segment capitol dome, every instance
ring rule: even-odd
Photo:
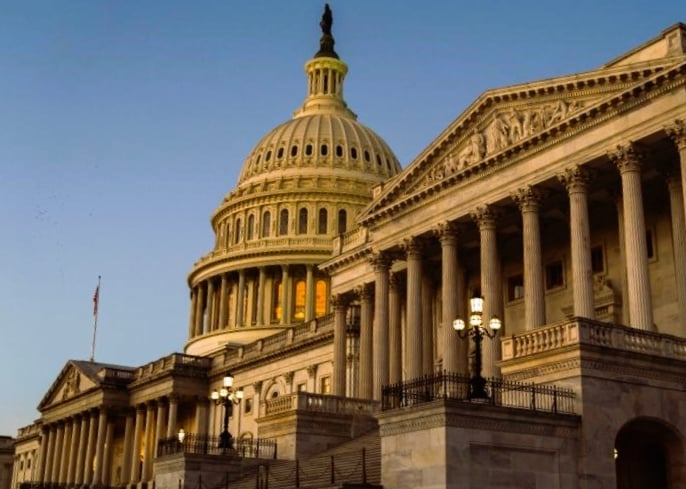
[[[335,238],[355,231],[355,217],[372,201],[372,189],[400,172],[399,162],[384,140],[373,131],[359,122],[343,98],[343,84],[348,68],[335,52],[330,27],[323,20],[320,50],[305,65],[307,80],[307,98],[290,120],[269,131],[255,146],[244,162],[236,188],[229,193],[212,215],[212,225],[215,235],[215,248],[196,262],[189,276],[192,304],[186,354],[204,355],[228,346],[240,346],[272,334],[278,330],[331,314],[329,277],[317,267],[332,256]]]

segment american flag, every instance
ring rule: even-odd
[[[98,309],[99,298],[100,282],[100,278],[99,281],[94,293],[93,298],[93,315],[97,317]]]

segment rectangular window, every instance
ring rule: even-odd
[[[244,404],[244,413],[246,414],[250,414],[252,413],[253,405],[253,399],[251,398],[247,398],[243,400]]]
[[[545,270],[546,290],[549,290],[565,286],[564,285],[564,281],[563,268],[562,260],[557,260],[546,265]]]
[[[524,293],[523,278],[522,274],[519,274],[508,278],[508,301],[513,301],[524,298]]]
[[[591,258],[592,270],[593,274],[601,274],[605,272],[605,267],[604,250],[602,245],[591,247]]]
[[[320,377],[320,393],[325,394],[330,394],[331,392],[331,378],[330,376]]]
[[[300,392],[306,392],[307,390],[307,384],[305,383],[299,383],[297,386],[297,391]]]

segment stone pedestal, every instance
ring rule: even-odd
[[[154,489],[177,489],[187,487],[226,487],[226,481],[234,480],[240,475],[241,465],[240,458],[234,453],[228,453],[224,455],[207,455],[179,453],[156,458],[154,470]]]

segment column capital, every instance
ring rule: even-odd
[[[497,209],[490,205],[484,205],[476,208],[471,214],[472,219],[476,222],[480,230],[489,229],[495,229],[497,220],[499,213]]]
[[[263,381],[257,381],[253,383],[253,389],[256,394],[261,395],[261,393],[263,385]]]
[[[403,240],[401,244],[401,248],[405,253],[408,258],[412,257],[416,258],[421,256],[424,248],[424,244],[423,240],[417,237],[410,237]]]
[[[312,364],[307,367],[307,372],[309,377],[311,378],[315,378],[318,370],[318,364]]]
[[[460,226],[456,222],[452,221],[444,221],[439,223],[434,230],[434,235],[438,237],[441,244],[456,244],[461,231]]]
[[[640,147],[632,142],[628,142],[630,143],[617,145],[615,149],[608,151],[608,156],[612,162],[617,168],[621,174],[629,172],[639,172],[642,163],[644,159],[644,154]]]
[[[512,192],[511,197],[519,208],[522,213],[527,212],[537,212],[539,209],[541,204],[545,197],[545,192],[538,187],[528,185],[518,189],[513,194]]]
[[[331,304],[334,310],[344,310],[349,304],[350,300],[346,294],[335,294],[331,296]]]
[[[355,291],[359,298],[363,302],[372,300],[374,290],[371,284],[363,284],[363,285],[356,287]]]
[[[385,251],[376,251],[368,257],[368,261],[377,272],[383,271],[387,271],[391,267],[393,259],[389,253]]]
[[[587,168],[577,165],[565,169],[563,172],[557,175],[559,181],[566,189],[568,193],[586,193],[592,177],[591,173]]]
[[[392,289],[399,290],[405,283],[405,279],[404,275],[397,273],[391,273],[389,277],[389,285],[390,289]]]
[[[686,150],[686,123],[682,120],[676,119],[672,125],[665,127],[665,131],[670,138],[676,145],[679,150]]]

